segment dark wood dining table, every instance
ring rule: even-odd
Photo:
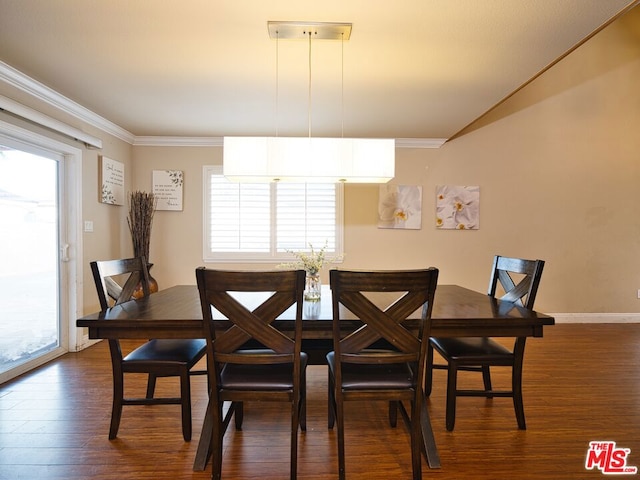
[[[203,338],[202,314],[197,287],[193,285],[181,285],[164,289],[145,298],[124,303],[77,319],[76,326],[88,328],[89,339]],[[438,285],[432,313],[431,336],[465,337],[476,336],[507,337],[543,337],[543,326],[555,324],[553,317],[498,300],[487,295],[455,285]],[[317,302],[305,302],[303,309],[303,348],[309,355],[311,363],[324,363],[324,356],[332,347],[332,316],[331,293],[327,286],[323,286],[321,300]],[[430,468],[440,468],[440,461],[425,401],[422,413],[422,428],[427,460]],[[194,470],[204,470],[208,461],[211,438],[211,415],[207,409],[194,464]],[[292,323],[293,313],[286,312],[275,321],[284,330]],[[225,320],[221,317],[215,320],[223,329]],[[357,319],[343,321],[346,327]]]

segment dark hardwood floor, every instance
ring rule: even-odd
[[[443,468],[431,470],[423,463],[424,478],[448,479],[584,479],[605,477],[599,469],[585,470],[585,460],[590,441],[615,441],[618,447],[630,449],[627,466],[640,466],[640,324],[607,325],[563,324],[545,329],[545,338],[529,340],[525,357],[524,390],[527,431],[518,430],[510,399],[459,398],[455,431],[445,431],[445,371],[435,371],[434,392],[428,403]],[[111,375],[107,345],[99,344],[79,353],[69,354],[0,387],[0,479],[16,480],[75,479],[210,479],[211,467],[204,472],[191,471],[206,404],[206,382],[203,376],[192,379],[194,440],[187,444],[182,438],[178,406],[125,407],[118,438],[108,441],[111,397]],[[347,403],[347,478],[383,480],[411,478],[409,437],[401,421],[395,430],[388,426],[386,405]],[[247,404],[243,432],[227,432],[223,477],[231,480],[288,478],[288,413],[278,404]],[[299,437],[299,479],[337,478],[336,435],[326,427],[326,367],[312,366],[308,374],[308,431]],[[177,389],[176,379],[159,379],[159,390]],[[128,384],[128,388],[144,390],[145,378],[141,376]],[[478,377],[463,374],[459,382],[480,382]],[[497,374],[493,383],[509,381],[505,374]]]

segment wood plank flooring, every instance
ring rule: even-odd
[[[439,479],[585,479],[605,477],[599,470],[585,470],[585,459],[590,440],[613,440],[619,447],[631,449],[626,465],[640,467],[640,324],[610,325],[561,324],[545,329],[545,338],[529,340],[525,357],[524,392],[528,431],[518,431],[510,399],[459,398],[455,431],[447,432],[444,426],[446,372],[436,370],[434,391],[428,403],[443,468],[431,471],[423,461],[424,477]],[[69,354],[13,381],[0,385],[0,480],[94,479],[210,479],[210,464],[206,472],[191,471],[206,404],[206,380],[196,376],[192,383],[194,441],[187,443],[181,437],[179,406],[125,407],[118,439],[108,441],[111,397],[111,373],[107,347],[104,342],[82,352]],[[385,404],[361,404],[347,403],[347,475],[349,479],[385,480],[411,478],[409,436],[401,422],[395,430],[388,426]],[[288,415],[279,404],[247,404],[243,432],[229,431],[225,439],[224,478],[236,480],[253,479],[282,479],[288,477]],[[326,367],[312,366],[308,374],[308,431],[299,437],[299,479],[337,479],[336,435],[326,427]],[[164,391],[177,390],[177,381],[161,378],[158,388]],[[126,387],[143,392],[146,379],[141,375]],[[481,382],[479,378],[466,373],[459,383]],[[508,382],[508,375],[497,373],[494,383]]]

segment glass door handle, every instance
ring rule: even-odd
[[[68,244],[63,244],[61,248],[61,261],[66,262],[67,262],[70,260],[68,254],[70,245]]]

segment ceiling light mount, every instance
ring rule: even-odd
[[[268,21],[268,29],[270,38],[275,39],[308,39],[311,32],[313,39],[336,40],[350,40],[352,25],[351,23],[330,22],[307,22],[285,21]]]

